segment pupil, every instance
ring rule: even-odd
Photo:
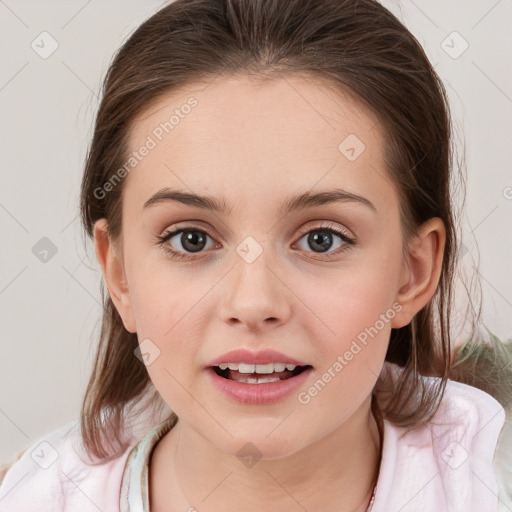
[[[205,238],[204,234],[197,231],[189,231],[183,233],[181,238],[182,238],[181,242],[183,246],[187,251],[191,252],[195,252],[199,251],[204,248]],[[201,245],[199,248],[194,244],[200,243]]]
[[[318,232],[311,233],[308,237],[308,241],[313,249],[316,246],[320,248],[320,252],[324,252],[329,249],[329,248],[332,243],[332,234],[327,232],[317,231]],[[319,245],[326,242],[329,247],[325,247],[325,245]],[[321,233],[320,235],[317,233]]]

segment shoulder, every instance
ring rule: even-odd
[[[499,489],[500,505],[498,512],[509,512],[512,508],[512,409],[506,409],[506,420],[498,440],[494,462],[497,481]]]
[[[57,512],[67,510],[79,510],[84,512],[102,510],[119,510],[119,491],[126,461],[130,449],[126,449],[121,455],[102,463],[93,463],[84,456],[80,446],[81,441],[79,421],[75,420],[64,425],[40,438],[25,450],[18,454],[15,459],[0,469],[0,508],[2,512],[25,512],[37,510],[41,512]]]
[[[504,408],[493,396],[478,388],[459,382],[449,380],[447,386],[447,397],[445,406],[452,407],[455,402],[463,405],[458,411],[462,416],[458,422],[464,425],[472,423],[477,425],[471,444],[474,457],[480,460],[490,457],[495,480],[498,500],[498,512],[510,512],[512,508],[512,410]],[[478,415],[478,421],[474,420]]]
[[[453,512],[503,512],[512,510],[511,490],[512,482],[512,460],[511,451],[512,427],[510,415],[494,397],[478,388],[448,379],[440,405],[433,417],[426,423],[412,428],[400,427],[386,420],[385,426],[382,480],[381,497],[378,488],[375,504],[375,511],[394,509],[406,511],[412,510],[449,510]],[[441,380],[437,377],[424,377],[426,386],[439,386]]]

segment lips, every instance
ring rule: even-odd
[[[283,380],[279,379],[269,382],[268,378],[273,376],[273,374],[264,375],[260,374],[255,378],[251,377],[249,373],[243,376],[249,381],[245,382],[240,382],[234,379],[224,378],[216,373],[212,367],[209,367],[206,373],[213,387],[223,395],[230,401],[236,404],[255,405],[268,405],[290,397],[297,392],[300,387],[306,385],[312,371],[311,367],[307,368],[296,375]]]
[[[207,364],[206,367],[215,367],[222,363],[236,363],[257,364],[262,365],[272,363],[280,363],[293,364],[297,366],[312,366],[307,363],[296,359],[292,357],[272,349],[267,349],[260,351],[251,351],[247,349],[240,348],[226,353],[214,359]]]

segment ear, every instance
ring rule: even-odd
[[[415,314],[427,304],[435,293],[441,273],[446,237],[446,230],[443,222],[440,218],[436,217],[428,220],[420,227],[418,235],[410,242],[408,249],[408,260],[404,262],[400,286],[395,300],[402,305],[401,311],[396,314],[391,323],[392,328],[399,328],[409,324]]]
[[[108,225],[106,219],[99,219],[94,225],[94,240],[96,256],[98,261],[101,266],[110,297],[122,319],[124,325],[127,331],[135,333],[136,329],[132,306],[122,259],[118,253],[120,252],[112,242],[108,234]]]

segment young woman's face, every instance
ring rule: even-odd
[[[137,163],[130,171],[124,188],[122,255],[127,288],[123,320],[128,331],[137,332],[150,377],[168,406],[175,411],[182,422],[226,452],[234,454],[249,440],[269,459],[289,454],[336,431],[358,411],[368,412],[369,398],[383,364],[392,327],[402,326],[397,294],[405,280],[398,196],[385,171],[383,150],[388,142],[375,118],[351,98],[323,87],[321,82],[289,77],[262,83],[242,76],[224,77],[161,98],[135,123],[130,140],[130,155],[137,150]],[[262,391],[260,403],[243,402],[218,390],[209,364],[214,360],[233,362],[224,353],[242,348],[254,353],[270,348],[285,355],[274,363],[294,359],[311,366],[294,389],[273,401]],[[336,191],[354,195],[327,201],[293,202],[296,197]],[[161,190],[191,195],[186,204],[177,200],[150,201]],[[185,230],[158,244],[158,238],[177,229]],[[258,397],[257,384],[242,384]],[[210,197],[210,202],[189,199],[193,195]],[[214,200],[224,211],[207,208]],[[176,251],[180,257],[172,257],[168,251]]]

